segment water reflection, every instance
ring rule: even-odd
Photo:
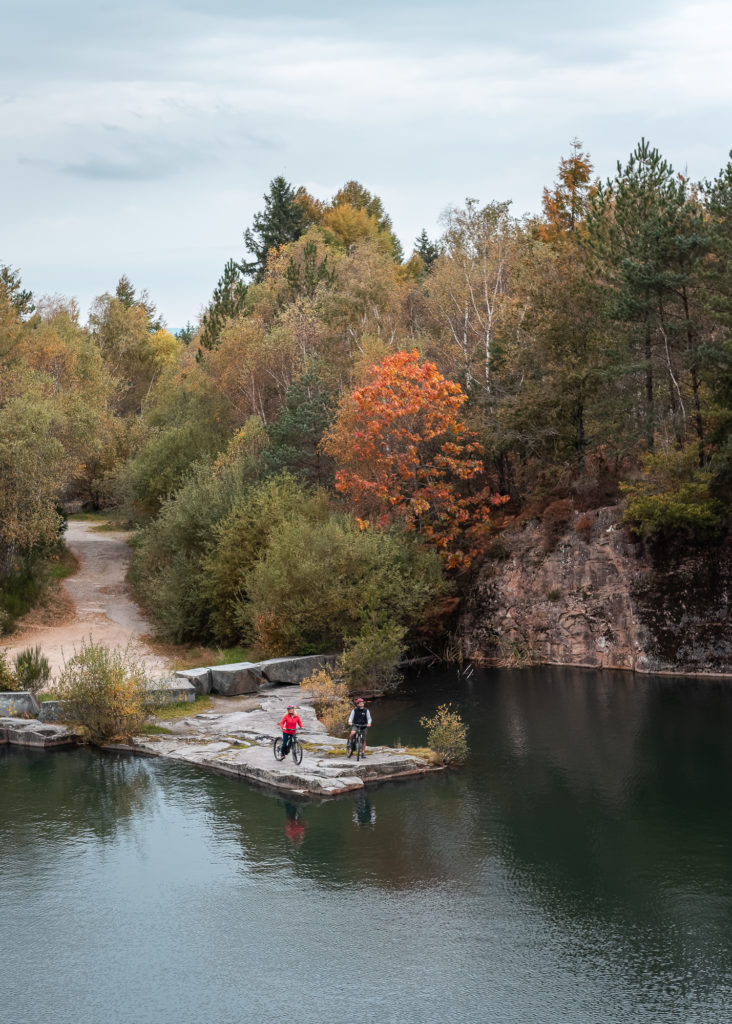
[[[366,792],[361,792],[355,800],[352,820],[358,826],[373,826],[376,821],[376,811]]]
[[[303,840],[305,836],[305,825],[303,820],[302,805],[283,800],[282,803],[285,810],[285,836],[292,842],[299,845]]]
[[[417,719],[448,699],[459,705],[470,725],[471,759],[463,770],[384,785],[328,802],[273,794],[186,766],[79,751],[44,754],[0,748],[0,838],[7,924],[22,929],[31,918],[23,888],[31,877],[39,895],[33,909],[42,930],[48,906],[64,907],[61,883],[76,886],[68,900],[97,908],[80,919],[98,936],[97,910],[136,935],[141,915],[157,923],[156,940],[173,956],[166,934],[177,929],[194,949],[199,931],[215,943],[219,928],[246,945],[264,999],[283,954],[307,971],[313,942],[342,966],[352,940],[343,912],[355,899],[373,936],[369,953],[391,985],[370,1019],[409,1021],[414,1002],[401,994],[405,972],[433,991],[430,1004],[443,1020],[617,1022],[718,1021],[732,995],[732,825],[728,811],[732,794],[732,693],[727,687],[608,673],[534,670],[523,672],[477,672],[466,682],[448,674],[416,677],[399,698],[374,709],[374,742],[422,742]],[[309,1019],[320,1021],[339,1009],[324,1002],[323,987],[338,989],[335,978],[327,974]],[[285,936],[270,934],[272,920],[289,918],[293,880],[298,894],[298,915]],[[468,993],[477,991],[493,1014],[477,1016]],[[420,929],[420,957],[412,956],[413,928]]]

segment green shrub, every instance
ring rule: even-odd
[[[7,657],[6,651],[0,648],[0,691],[7,692],[12,692],[16,689],[15,682]]]
[[[260,647],[272,654],[302,654],[339,649],[361,634],[364,624],[374,632],[391,623],[406,628],[420,621],[427,607],[446,591],[440,556],[421,547],[413,536],[400,529],[384,532],[359,529],[352,518],[333,513],[327,521],[315,523],[295,515],[272,536],[265,554],[254,566],[248,577],[249,614]]]
[[[147,716],[160,706],[161,698],[150,690],[151,682],[142,663],[129,649],[110,648],[91,640],[82,642],[81,649],[66,663],[59,679],[59,689],[64,699],[63,720],[80,728],[91,743],[100,744],[114,740],[127,740],[139,731]]]
[[[467,736],[468,728],[457,711],[453,710],[451,704],[442,704],[432,717],[424,717],[420,719],[420,725],[427,730],[427,741],[430,748],[440,755],[445,764],[459,764],[464,762],[467,758],[469,750],[467,742]]]
[[[35,694],[49,682],[51,675],[49,662],[42,653],[39,645],[33,648],[27,648],[19,653],[15,658],[15,671],[16,679],[19,689],[29,691]]]
[[[265,556],[270,540],[294,517],[316,524],[324,523],[329,517],[328,501],[324,492],[312,492],[287,474],[283,473],[251,488],[213,529],[209,550],[202,562],[202,585],[209,611],[210,629],[216,642],[220,644],[250,643],[255,637],[248,601],[249,576],[258,560]]]
[[[643,477],[634,483],[621,483],[621,488],[629,500],[622,520],[638,536],[648,537],[683,530],[701,533],[713,532],[720,527],[725,513],[724,505],[711,495],[712,474],[698,468],[696,463],[697,451],[695,444],[681,450],[670,450],[643,458]]]
[[[158,516],[139,534],[131,567],[130,579],[142,603],[152,611],[165,638],[177,643],[189,640],[201,642],[211,639],[210,621],[212,605],[203,563],[214,543],[216,525],[244,500],[251,484],[248,474],[251,467],[245,453],[239,453],[237,434],[226,453],[214,462],[204,462],[195,466],[190,476],[175,494],[164,502]]]
[[[365,625],[358,636],[349,640],[340,661],[340,666],[350,692],[382,692],[396,684],[397,678],[397,668],[404,651],[403,641],[407,628],[391,623],[380,626]]]

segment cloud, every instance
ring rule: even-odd
[[[10,16],[25,19],[27,38],[9,25],[0,66],[0,116],[3,128],[0,168],[16,202],[3,228],[16,263],[40,235],[63,251],[61,227],[51,239],[57,209],[76,217],[85,227],[70,233],[91,250],[115,238],[114,260],[141,235],[170,238],[172,246],[237,245],[271,178],[280,172],[324,198],[351,176],[381,194],[405,239],[414,238],[448,204],[468,195],[515,199],[517,210],[534,209],[568,139],[579,134],[605,176],[644,134],[679,166],[692,159],[691,176],[715,175],[732,141],[725,138],[732,93],[728,64],[732,45],[732,7],[728,3],[620,0],[599,9],[581,0],[518,0],[508,9],[496,0],[461,0],[414,5],[398,0],[369,19],[362,8],[315,0],[305,17],[297,0],[276,0],[269,20],[255,14],[262,7],[246,0],[217,0],[213,14],[198,0],[157,0],[120,9],[79,0],[61,7],[34,0],[30,13],[18,4]]]
[[[135,161],[114,161],[102,158],[91,158],[79,163],[60,164],[59,171],[64,174],[97,180],[118,181],[145,181],[160,180],[171,177],[177,170],[176,166],[169,162],[164,163],[147,159]]]

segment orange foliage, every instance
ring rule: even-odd
[[[392,354],[370,370],[370,381],[358,388],[343,402],[333,425],[324,442],[324,448],[337,462],[336,489],[350,498],[360,527],[376,522],[385,525],[398,518],[440,550],[449,568],[468,564],[475,553],[466,542],[469,529],[487,518],[491,504],[500,504],[507,499],[488,495],[485,486],[470,494],[470,488],[483,474],[482,447],[457,417],[466,397],[459,384],[445,379],[430,361],[420,365],[417,350]]]

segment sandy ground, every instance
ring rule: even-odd
[[[40,645],[55,678],[60,672],[64,664],[79,648],[82,640],[92,639],[110,646],[129,647],[139,657],[143,659],[151,675],[157,678],[170,674],[170,667],[164,658],[154,654],[143,638],[153,630],[130,597],[125,578],[130,555],[125,532],[93,532],[94,523],[79,521],[70,521],[66,535],[66,544],[79,560],[80,570],[62,583],[73,604],[73,615],[64,622],[54,625],[29,625],[1,642],[11,660],[16,653],[30,646]]]

